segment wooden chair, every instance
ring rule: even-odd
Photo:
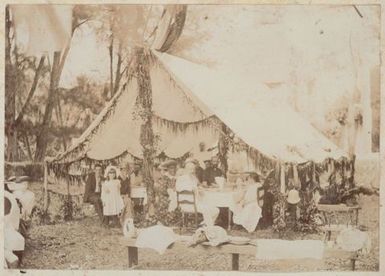
[[[184,190],[180,191],[177,191],[177,207],[179,207],[182,213],[182,219],[181,228],[185,229],[185,214],[194,214],[195,218],[195,224],[197,229],[198,227],[198,214],[196,202],[196,197],[194,191]],[[183,206],[190,206],[192,207],[192,211],[186,211]],[[179,197],[182,196],[182,198]]]

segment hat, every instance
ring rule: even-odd
[[[5,181],[4,182],[5,184],[12,183],[17,183],[15,184],[19,183],[31,181],[31,178],[28,176],[23,176],[15,177],[17,176],[12,176]]]
[[[104,177],[107,178],[110,171],[113,170],[115,171],[116,175],[116,177],[119,177],[120,175],[120,170],[115,166],[114,166],[111,165],[107,167],[105,171]]]
[[[300,202],[299,192],[295,189],[293,189],[289,191],[288,195],[287,202],[291,204],[296,204]]]
[[[31,181],[31,178],[28,176],[21,176],[16,178],[16,183],[26,182]]]
[[[204,231],[207,238],[208,239],[211,246],[217,246],[223,243],[225,243],[229,241],[229,238],[227,234],[226,230],[219,226],[215,226],[210,226],[204,227]]]
[[[168,168],[172,166],[176,166],[177,164],[177,162],[173,160],[167,160],[165,161],[160,164],[160,168]]]

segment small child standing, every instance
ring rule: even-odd
[[[106,170],[105,175],[105,180],[102,185],[101,195],[101,199],[103,204],[103,214],[105,217],[105,222],[108,227],[111,221],[115,226],[119,226],[118,216],[121,212],[124,206],[124,203],[120,194],[120,181],[118,177],[119,175],[119,169],[113,166],[109,166]]]

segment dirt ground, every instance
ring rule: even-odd
[[[119,244],[119,238],[122,234],[120,229],[109,229],[101,226],[93,211],[85,211],[86,216],[67,222],[62,222],[50,225],[33,225],[30,231],[30,237],[26,242],[25,256],[22,265],[22,269],[100,269],[104,270],[113,269],[124,270],[128,269],[127,249]],[[139,265],[134,269],[145,270],[199,270],[222,271],[231,269],[231,256],[227,254],[203,254],[199,253],[193,254],[173,250],[160,255],[154,251],[145,249],[139,249]],[[240,256],[240,271],[272,272],[287,271],[325,271],[329,270],[342,271],[350,270],[348,258],[340,259],[333,258],[320,261],[267,261],[257,260],[252,256]],[[379,199],[376,195],[371,197],[363,196],[358,200],[363,208],[360,216],[360,224],[367,226],[372,240],[372,249],[370,254],[361,257],[356,264],[356,269],[363,271],[377,271],[379,267],[379,241],[378,232],[379,210]],[[307,235],[291,232],[286,232],[284,238],[289,239],[323,239],[321,234]],[[252,234],[252,238],[279,238],[270,228],[266,230],[258,230]],[[230,235],[247,235],[246,231],[232,230]]]

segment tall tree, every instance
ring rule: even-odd
[[[15,103],[16,95],[16,76],[15,67],[13,63],[11,58],[12,54],[11,31],[12,23],[10,15],[9,7],[7,4],[5,14],[5,33],[6,37],[5,42],[6,42],[5,49],[5,105],[5,130],[7,146],[6,155],[6,160],[13,161],[17,159],[17,132],[15,128],[16,102]]]
[[[48,144],[48,138],[52,116],[53,110],[57,101],[56,96],[61,76],[68,53],[70,49],[70,41],[63,51],[58,51],[54,53],[53,62],[52,67],[50,73],[50,83],[48,91],[48,97],[44,113],[43,120],[40,127],[39,132],[36,139],[36,144],[35,161],[43,161],[45,156]],[[74,9],[72,25],[72,36],[76,29],[83,24],[89,20],[89,13],[85,13],[80,9]]]

